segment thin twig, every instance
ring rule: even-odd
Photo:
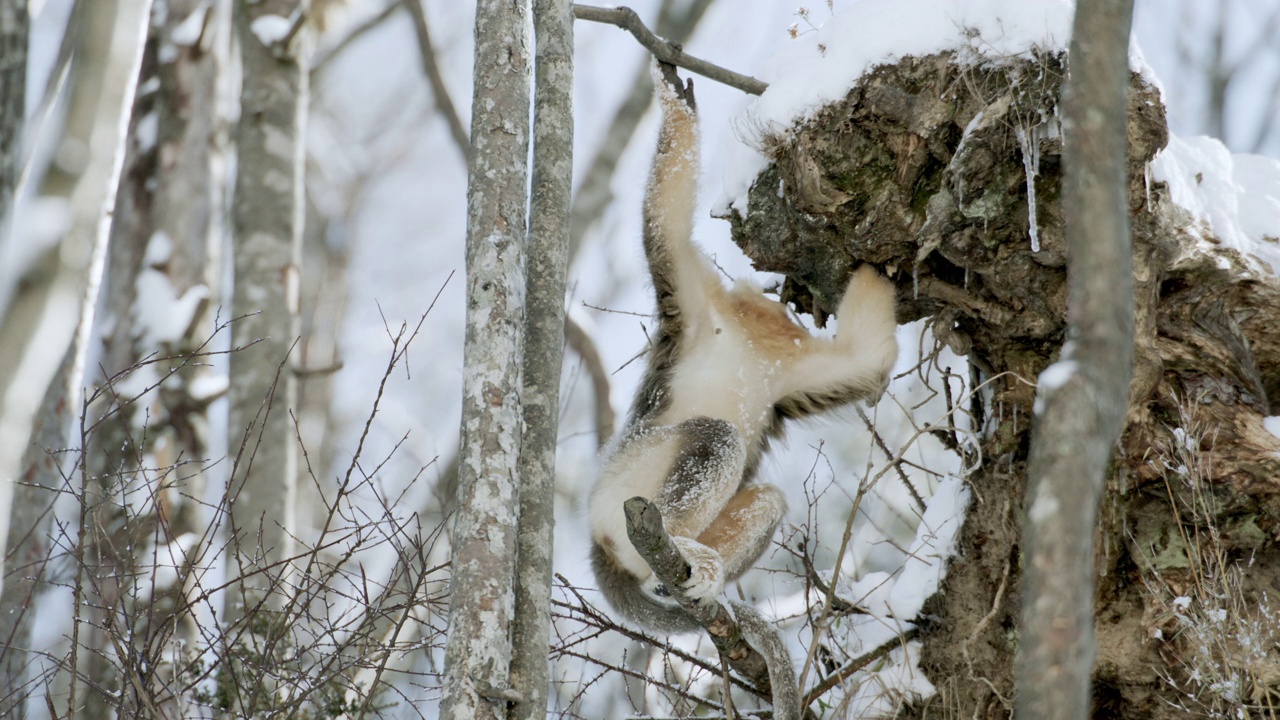
[[[313,61],[310,71],[312,78],[316,77],[327,68],[329,64],[357,41],[376,29],[393,16],[400,8],[401,2],[392,2],[379,13],[366,21],[349,32],[329,50]]]
[[[897,472],[909,493],[922,512],[927,508],[925,502],[901,466],[903,461],[901,457],[890,450],[885,442],[876,430],[871,420],[861,408],[857,408],[857,412],[877,445],[888,457],[892,466]]]
[[[597,442],[597,448],[603,447],[613,434],[616,416],[610,400],[610,387],[609,374],[594,342],[583,326],[575,321],[571,315],[565,314],[565,335],[567,343],[579,357],[588,370],[595,399],[594,408]]]
[[[802,707],[807,707],[825,693],[851,676],[856,672],[885,656],[893,650],[904,645],[918,633],[918,628],[912,628],[901,633],[892,640],[850,661],[826,677],[806,694],[802,703]]]
[[[657,36],[645,26],[635,11],[627,7],[607,8],[575,4],[573,10],[576,19],[615,25],[629,32],[661,62],[672,64],[752,95],[761,95],[768,85],[755,78],[732,71],[687,54]]]
[[[455,144],[463,156],[464,161],[470,158],[470,147],[469,134],[462,122],[449,93],[439,66],[436,53],[429,30],[429,26],[421,0],[401,0],[412,16],[415,33],[417,37],[423,71],[431,86],[436,109],[445,117]]]

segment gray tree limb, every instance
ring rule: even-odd
[[[799,714],[799,695],[790,658],[781,642],[762,627],[765,623],[758,615],[753,618],[759,621],[745,632],[726,607],[714,599],[698,601],[687,597],[680,589],[691,574],[691,568],[666,532],[660,512],[652,503],[641,497],[634,497],[624,502],[628,535],[633,545],[672,594],[672,598],[702,626],[725,661],[751,684],[757,693],[773,702],[778,717],[793,718]],[[775,689],[774,678],[785,679],[787,683]],[[759,644],[749,641],[748,635],[753,635]]]
[[[594,402],[594,414],[597,448],[602,448],[613,435],[616,417],[610,398],[610,382],[609,375],[597,348],[587,331],[569,315],[565,315],[565,339],[567,344],[579,357],[586,367],[592,383]]]
[[[470,143],[469,136],[459,116],[441,72],[422,0],[401,0],[411,15],[418,44],[421,66],[431,86],[433,99],[436,108],[445,118],[456,146],[466,161],[470,152]]]
[[[656,35],[646,27],[635,12],[627,7],[606,8],[575,4],[573,8],[575,17],[579,19],[616,25],[632,34],[640,44],[650,51],[658,61],[678,66],[713,80],[753,95],[760,95],[768,87],[762,81],[721,67],[689,55]]]
[[[517,537],[519,456],[522,418],[520,393],[525,305],[525,240],[527,208],[531,56],[528,1],[481,0],[477,5],[466,250],[467,297],[458,506],[453,534],[451,597],[440,716],[449,720],[506,717],[506,703],[518,697],[509,686],[510,636]]]
[[[1064,90],[1063,214],[1068,255],[1068,341],[1059,360],[1041,375],[1039,394],[1044,407],[1033,432],[1029,459],[1027,511],[1024,532],[1025,569],[1018,654],[1016,716],[1020,718],[1082,720],[1091,716],[1090,682],[1094,660],[1094,541],[1105,476],[1124,422],[1133,370],[1134,308],[1126,158],[1129,29],[1132,17],[1132,0],[1079,0],[1068,59],[1070,70]]]
[[[522,695],[507,717],[522,720],[539,720],[547,714],[548,672],[559,395],[565,333],[564,317],[573,161],[573,23],[569,0],[533,0],[536,49],[532,179],[527,257],[525,270],[526,302],[522,401],[523,435],[519,464],[520,492],[511,685]]]
[[[29,17],[26,0],[0,0],[0,249],[8,244],[14,195],[21,169],[22,149],[26,107],[25,103]]]

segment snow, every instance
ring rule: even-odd
[[[1030,57],[1033,49],[1065,51],[1069,43],[1074,5],[1068,0],[975,0],[959,3],[952,0],[862,0],[843,10],[815,31],[802,34],[775,56],[760,74],[770,87],[743,112],[737,126],[765,132],[779,132],[807,119],[818,109],[842,99],[861,77],[879,65],[891,64],[906,56],[925,56],[946,51],[959,51],[965,61],[988,62]],[[727,159],[723,195],[715,204],[716,214],[726,214],[730,207],[745,215],[747,192],[755,178],[767,165],[755,138],[742,138]],[[1136,44],[1131,42],[1130,67],[1155,82]]]
[[[135,323],[134,334],[141,339],[143,348],[151,349],[156,348],[162,343],[174,343],[180,340],[189,327],[202,301],[209,296],[208,289],[202,285],[192,287],[179,297],[166,274],[161,270],[171,257],[173,246],[171,238],[162,231],[156,231],[149,240],[144,255],[146,268],[140,272],[135,282],[136,296],[133,309]]]
[[[140,152],[146,153],[155,148],[158,141],[159,120],[157,111],[151,111],[144,115],[137,123],[135,131],[135,140]]]
[[[1269,416],[1262,419],[1264,429],[1275,437],[1280,438],[1280,416]]]
[[[175,45],[184,46],[192,46],[199,40],[206,22],[206,17],[209,7],[206,3],[198,7],[185,19],[174,28],[170,35],[170,39]]]
[[[946,562],[955,552],[956,539],[969,503],[970,491],[962,478],[951,476],[943,479],[928,502],[906,561],[890,593],[889,605],[894,616],[901,619],[912,618],[918,615],[925,601],[937,591],[946,574]]]
[[[264,46],[270,46],[275,44],[287,37],[292,27],[291,20],[278,15],[265,15],[256,19],[251,23],[250,30]]]
[[[190,380],[187,391],[189,397],[198,402],[206,402],[225,393],[229,387],[229,378],[226,374],[202,373]]]
[[[1042,412],[1044,400],[1047,394],[1063,386],[1074,376],[1078,369],[1078,362],[1066,358],[1069,354],[1068,350],[1064,348],[1063,354],[1064,358],[1051,364],[1042,371],[1038,377],[1037,382],[1038,391],[1033,406],[1033,411],[1037,416]]]
[[[1192,214],[1206,232],[1199,237],[1202,243],[1236,251],[1270,272],[1280,272],[1280,161],[1260,156],[1231,152],[1219,140],[1204,136],[1181,138],[1171,135],[1168,145],[1151,163],[1152,178],[1167,185],[1172,201]]]

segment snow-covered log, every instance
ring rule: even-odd
[[[820,318],[835,307],[849,272],[863,261],[889,271],[899,287],[900,322],[930,317],[934,334],[971,359],[974,378],[991,390],[978,414],[983,465],[969,477],[974,499],[943,587],[923,610],[921,667],[956,717],[1002,717],[1012,712],[1013,666],[1022,567],[1020,530],[1037,377],[1061,355],[1067,320],[1067,256],[1063,233],[1059,107],[1071,6],[1057,2],[1018,3],[990,0],[965,11],[943,3],[861,3],[802,40],[775,67],[770,89],[746,116],[758,131],[757,157],[730,161],[748,171],[729,176],[722,205],[738,243],[761,270],[785,273],[784,297]],[[1128,123],[1128,182],[1135,292],[1135,368],[1124,433],[1114,456],[1096,537],[1098,655],[1092,692],[1098,709],[1116,717],[1184,717],[1184,707],[1251,707],[1276,696],[1273,604],[1280,526],[1280,425],[1280,338],[1280,162],[1230,154],[1215,140],[1170,138],[1159,86],[1136,53],[1131,59]],[[1214,622],[1223,641],[1206,651],[1198,633]]]

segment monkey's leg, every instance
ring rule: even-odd
[[[741,480],[746,457],[745,445],[738,430],[729,421],[697,416],[675,426],[679,445],[666,478],[653,501],[661,512],[669,534],[695,539],[717,517],[733,495]]]
[[[762,484],[749,486],[736,493],[710,525],[698,537],[699,542],[713,549],[721,556],[726,580],[731,580],[741,575],[757,561],[767,547],[786,510],[786,503],[782,492],[775,486]]]
[[[667,532],[692,568],[692,573],[683,590],[692,597],[707,597],[717,594],[723,586],[724,576],[723,563],[718,551],[696,540],[720,515],[735,493],[741,480],[746,458],[746,447],[741,435],[731,423],[719,419],[699,417],[682,422],[674,428],[679,437],[679,448],[661,488],[653,500],[662,515]],[[653,592],[664,593],[655,578],[651,577]]]

